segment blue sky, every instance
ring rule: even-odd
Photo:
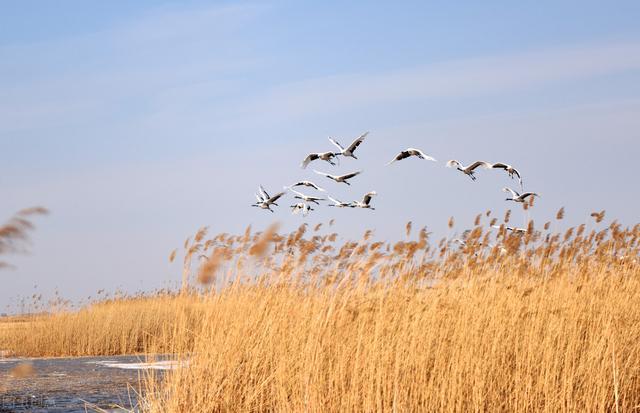
[[[343,235],[352,238],[373,227],[380,239],[400,239],[407,219],[443,234],[448,216],[454,215],[463,227],[479,212],[490,209],[500,214],[507,208],[500,187],[512,184],[505,176],[484,173],[476,184],[443,166],[449,158],[511,162],[523,171],[527,188],[543,195],[532,216],[540,224],[565,205],[570,223],[583,222],[592,210],[605,209],[628,225],[638,221],[634,162],[640,147],[640,3],[631,1],[447,2],[313,2],[11,1],[2,3],[0,31],[0,218],[28,205],[47,205],[53,213],[39,222],[31,255],[12,259],[18,269],[0,273],[7,280],[0,291],[0,309],[35,290],[49,295],[56,287],[69,298],[85,297],[101,288],[152,289],[179,279],[180,268],[166,264],[166,254],[198,227],[209,224],[214,232],[242,231],[249,223],[261,229],[275,218],[248,206],[259,183],[274,191],[298,178],[313,178],[341,199],[353,200],[373,188],[379,192],[376,211],[319,211],[308,219],[309,224],[335,218]],[[371,131],[358,162],[346,160],[334,171],[366,170],[348,190],[299,169],[298,164],[307,151],[329,150],[328,135],[347,141],[366,130]],[[409,161],[390,168],[381,168],[399,149],[416,146],[440,160],[438,165]],[[291,229],[302,221],[281,209],[275,217]]]

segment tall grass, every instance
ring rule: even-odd
[[[24,356],[44,357],[138,354],[146,352],[147,347],[154,345],[157,350],[169,351],[170,344],[178,334],[183,339],[199,322],[199,297],[179,297],[166,293],[159,293],[154,296],[123,298],[94,303],[78,311],[61,311],[48,315],[42,314],[17,322],[0,322],[0,349],[8,350],[12,354]],[[166,348],[160,344],[167,344]]]
[[[368,230],[359,241],[338,243],[336,234],[305,226],[290,234],[279,234],[275,225],[262,233],[222,234],[208,239],[204,229],[185,242],[182,292],[98,303],[78,312],[53,315],[27,325],[21,333],[6,334],[3,345],[15,350],[26,349],[33,354],[115,354],[121,352],[169,352],[188,363],[159,380],[151,372],[145,379],[143,410],[151,412],[244,411],[631,411],[640,405],[640,309],[637,302],[640,295],[640,225],[626,229],[616,222],[604,225],[604,212],[594,215],[594,222],[559,233],[548,232],[552,223],[509,231],[507,214],[498,230],[486,231],[498,221],[488,213],[477,216],[473,229],[464,232],[456,245],[446,238],[432,244],[424,227],[412,240],[413,225],[406,225],[407,240],[392,244],[375,241]]]

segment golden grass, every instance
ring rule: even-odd
[[[145,348],[154,343],[169,343],[175,333],[185,338],[185,332],[196,325],[198,316],[198,297],[178,300],[168,294],[159,294],[153,297],[125,298],[95,303],[76,312],[61,312],[46,316],[39,316],[28,322],[10,323],[0,323],[0,349],[7,350],[12,354],[24,356],[42,357],[136,354],[145,352]]]
[[[279,235],[273,225],[266,233],[221,234],[207,240],[203,230],[185,242],[183,290],[178,294],[160,293],[152,297],[135,297],[96,303],[80,311],[43,317],[0,338],[0,347],[35,355],[151,353],[171,353],[188,363],[159,380],[152,372],[145,379],[143,411],[154,412],[241,411],[631,411],[640,406],[640,263],[640,225],[625,229],[615,222],[601,227],[604,211],[594,216],[595,229],[584,225],[557,234],[536,230],[532,221],[520,233],[503,226],[492,233],[486,232],[483,221],[496,222],[489,212],[476,218],[474,229],[465,232],[459,249],[446,239],[432,245],[427,229],[418,230],[416,239],[390,244],[374,241],[369,231],[357,242],[336,243],[337,234],[307,233],[306,225],[291,234]]]
[[[617,406],[624,412],[640,404],[640,310],[636,302],[640,292],[640,280],[616,276],[586,280],[577,274],[546,280],[528,280],[497,272],[480,279],[461,279],[426,290],[401,282],[385,288],[365,288],[349,283],[340,288],[264,287],[242,287],[224,292],[206,304],[202,327],[197,332],[195,342],[182,352],[190,367],[173,372],[159,388],[149,379],[149,411],[450,411],[611,411]]]

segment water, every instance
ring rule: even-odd
[[[139,388],[139,380],[143,377],[145,369],[166,370],[176,366],[173,362],[167,361],[145,364],[142,356],[116,356],[114,357],[94,357],[47,359],[0,359],[0,413],[10,412],[61,413],[95,411],[123,412],[118,406],[136,411],[137,397],[136,392]],[[31,363],[34,371],[32,376],[19,379],[9,377],[9,373],[16,365],[26,362]]]

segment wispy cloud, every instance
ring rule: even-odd
[[[508,92],[528,90],[534,88],[548,88],[563,83],[583,81],[600,76],[640,71],[640,42],[622,42],[615,43],[559,48],[532,52],[449,61],[387,73],[359,73],[305,80],[281,85],[255,95],[251,104],[246,106],[247,114],[252,113],[273,120],[312,115],[317,116],[327,112],[338,113],[352,107],[365,107],[409,101],[442,98],[456,98],[483,95],[497,95]]]
[[[237,34],[268,7],[261,5],[246,4],[193,9],[173,8],[156,10],[136,19],[102,31],[26,44],[7,45],[0,47],[0,133],[60,126],[79,121],[86,124],[87,119],[100,119],[104,115],[133,102],[134,110],[154,110],[156,97],[166,92],[200,83],[208,83],[210,93],[216,94],[214,89],[220,83],[210,80],[254,66],[258,58],[244,52]]]

